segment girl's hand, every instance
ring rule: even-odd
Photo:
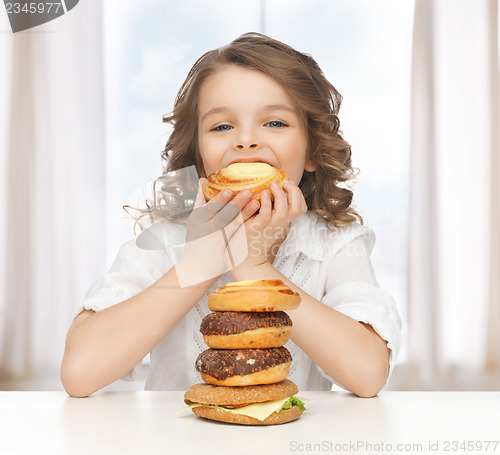
[[[297,218],[307,211],[307,205],[300,189],[296,184],[288,180],[285,180],[283,189],[276,183],[271,184],[271,190],[274,197],[274,203],[271,203],[269,192],[265,190],[261,195],[261,201],[259,213],[250,217],[244,224],[247,238],[248,250],[247,258],[243,262],[237,269],[256,266],[264,263],[274,257],[279,246],[286,236],[292,220]]]
[[[176,265],[176,270],[181,287],[189,286],[211,279],[216,279],[227,270],[232,268],[244,260],[247,254],[247,243],[245,237],[240,228],[256,211],[259,207],[259,203],[251,200],[252,194],[249,190],[241,192],[233,198],[233,191],[225,190],[206,203],[201,189],[204,179],[200,179],[200,183],[193,211],[188,218],[186,241],[182,258]]]

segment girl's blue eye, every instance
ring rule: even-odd
[[[266,126],[275,127],[282,127],[287,126],[287,125],[280,121],[271,121],[267,123]]]
[[[233,128],[231,126],[226,124],[222,124],[212,129],[212,131],[227,131]]]

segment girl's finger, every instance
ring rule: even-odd
[[[270,194],[268,190],[264,190],[261,194],[260,201],[260,208],[259,213],[256,218],[256,222],[261,226],[266,226],[270,221],[272,212],[272,208]]]
[[[287,197],[289,214],[295,216],[299,216],[307,211],[307,205],[304,198],[303,194],[299,187],[287,180],[284,183],[284,188],[287,194]]]
[[[202,185],[207,180],[202,178],[201,177],[193,211],[190,216],[191,225],[195,225],[204,224],[209,222],[212,230],[213,231],[220,229],[220,225],[216,224],[214,220],[215,216],[227,205],[233,194],[231,190],[227,192],[222,192],[218,194],[207,203],[205,201],[205,197],[202,191]],[[239,209],[232,206],[233,210],[232,216],[228,213],[226,213],[226,219],[225,224],[227,224],[237,213]],[[225,212],[229,212],[232,210],[228,210]],[[224,223],[224,220],[219,221]]]
[[[224,204],[227,204],[231,199],[234,193],[229,189],[225,190],[219,193],[214,197],[207,202],[203,193],[202,189],[207,180],[206,178],[200,178],[198,190],[197,195],[195,201],[194,208],[198,208],[206,204],[215,204],[209,208],[209,212],[214,215],[223,208]]]
[[[200,178],[199,181],[198,191],[196,197],[194,205],[194,209],[200,207],[206,203],[205,196],[203,195],[202,188],[203,185],[206,180],[205,178]]]
[[[260,203],[256,200],[252,200],[242,208],[241,212],[241,216],[236,217],[224,228],[226,235],[230,238],[239,230],[244,223],[246,221],[253,216],[260,206]]]
[[[256,213],[260,206],[260,202],[257,200],[253,199],[245,205],[241,210],[243,221],[247,220]]]
[[[242,209],[252,198],[252,194],[248,189],[239,193],[228,203],[224,204],[220,210],[216,215],[217,220],[218,224],[223,226],[231,221],[235,217],[239,214]],[[219,217],[222,220],[226,221],[219,221]]]
[[[288,203],[287,194],[283,190],[280,185],[275,182],[271,183],[271,190],[273,194],[274,198],[274,210],[278,218],[286,218],[288,211]]]
[[[208,201],[208,204],[212,204],[214,205],[212,210],[214,214],[221,210],[225,205],[226,204],[232,200],[233,194],[232,190],[228,189],[224,189],[224,190],[218,193],[218,194]]]

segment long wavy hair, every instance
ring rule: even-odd
[[[351,162],[351,147],[340,135],[338,113],[342,99],[341,95],[326,78],[316,61],[311,56],[302,53],[281,42],[258,33],[245,33],[226,46],[210,51],[201,56],[191,69],[179,91],[172,112],[163,117],[163,121],[172,125],[173,129],[162,153],[165,174],[194,164],[199,175],[206,177],[198,147],[198,102],[200,90],[204,81],[224,65],[236,65],[260,71],[280,83],[295,102],[307,128],[309,140],[307,158],[316,167],[313,172],[304,171],[299,186],[303,193],[309,210],[324,218],[328,225],[338,226],[356,221],[363,222],[361,217],[352,206],[353,194],[349,184],[356,174]]]

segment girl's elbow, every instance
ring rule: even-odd
[[[364,379],[351,390],[354,393],[359,397],[364,398],[372,398],[376,396],[382,389],[386,383],[388,378],[389,369],[388,365],[384,365],[373,369],[365,375],[364,374]]]
[[[372,345],[373,348],[368,358],[366,357],[362,370],[357,372],[360,380],[357,384],[356,390],[352,390],[357,396],[365,398],[371,398],[376,396],[384,386],[386,383],[389,375],[390,367],[390,352],[385,341],[377,336],[378,343],[376,345]]]
[[[95,391],[89,388],[88,384],[85,383],[85,376],[81,374],[77,369],[71,367],[68,363],[63,361],[60,371],[60,379],[63,387],[66,392],[70,397],[79,398],[83,398],[88,396]]]
[[[61,378],[63,387],[66,392],[70,397],[75,398],[83,398],[87,397],[94,392],[90,390],[83,384],[81,384],[77,381],[71,381],[65,380]]]
[[[85,398],[89,396],[90,394],[83,390],[84,389],[81,390],[77,388],[73,388],[73,386],[69,385],[64,385],[64,388],[67,394],[72,398]]]
[[[380,391],[382,388],[384,384],[380,386],[379,386],[372,384],[367,384],[356,388],[355,390],[352,390],[352,392],[361,398],[372,398],[376,396]]]

